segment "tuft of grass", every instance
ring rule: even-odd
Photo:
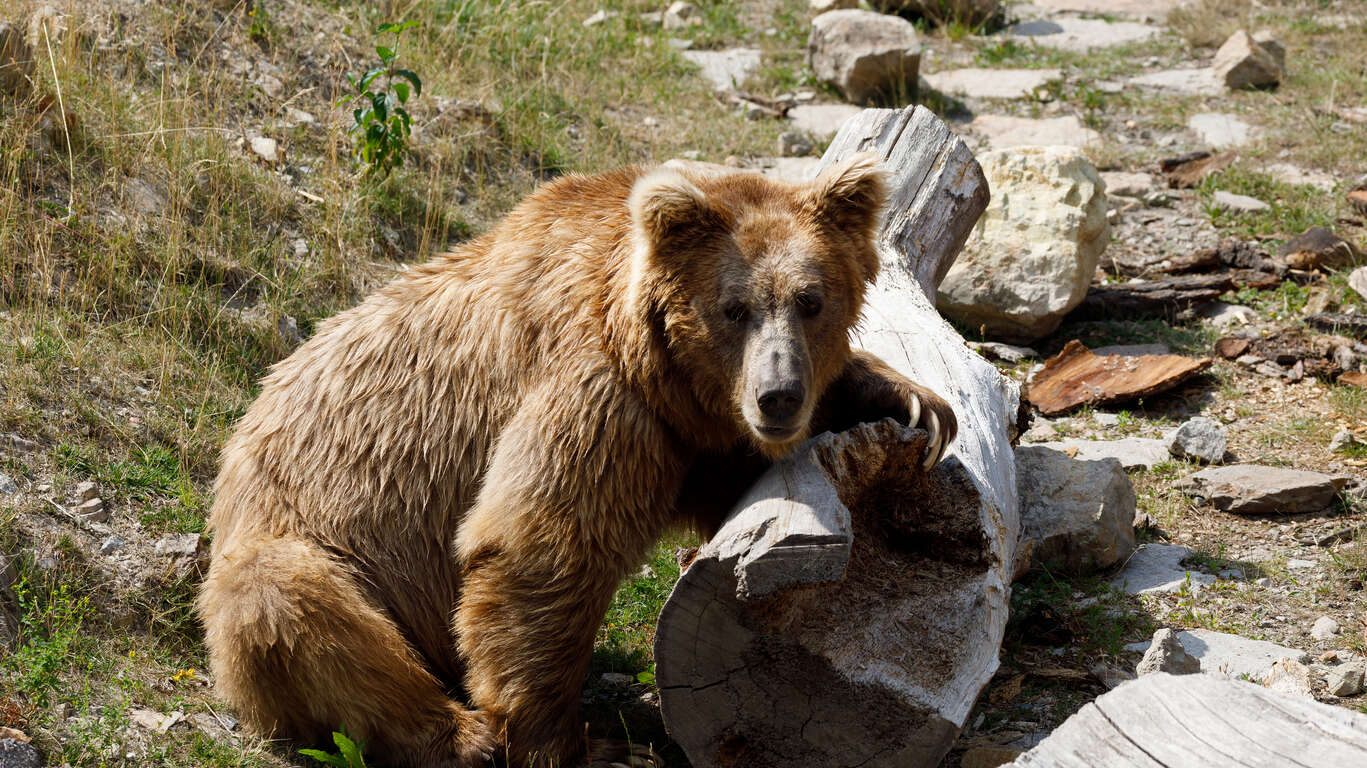
[[[1253,20],[1253,4],[1251,0],[1196,0],[1196,2],[1179,4],[1168,13],[1166,20],[1168,26],[1194,48],[1217,48],[1233,33],[1239,29],[1251,27]]]
[[[1203,180],[1198,189],[1206,211],[1215,225],[1247,239],[1257,235],[1273,233],[1286,240],[1313,226],[1333,227],[1338,213],[1338,199],[1312,186],[1287,184],[1268,175],[1252,170],[1250,165],[1242,162]],[[1215,208],[1211,201],[1216,190],[1251,196],[1271,206],[1267,211],[1249,214],[1227,213]]]

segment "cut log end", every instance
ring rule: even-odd
[[[661,616],[656,645],[657,673],[671,734],[697,763],[717,766],[908,765],[908,755],[944,754],[960,727],[942,716],[939,691],[958,688],[954,678],[982,661],[964,650],[981,644],[973,606],[990,574],[999,567],[978,517],[978,493],[962,464],[951,458],[927,474],[917,466],[926,442],[925,432],[887,421],[816,439],[801,454],[774,467],[756,487],[779,485],[810,490],[789,500],[795,504],[831,502],[820,486],[833,490],[845,527],[843,544],[824,544],[845,557],[843,573],[797,571],[783,586],[756,597],[743,586],[752,571],[791,562],[789,550],[812,546],[787,534],[780,518],[756,533],[749,509],[736,514],[688,568]]]

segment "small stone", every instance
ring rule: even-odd
[[[1136,669],[1137,675],[1141,676],[1157,672],[1162,672],[1176,675],[1197,673],[1201,671],[1201,665],[1199,660],[1187,654],[1174,631],[1168,628],[1163,628],[1156,631],[1150,645]]]
[[[1253,582],[1256,586],[1265,588],[1272,586],[1272,580],[1268,577],[1260,577]]]
[[[288,124],[294,126],[316,124],[317,121],[314,115],[306,111],[293,107],[289,107],[286,111],[285,119]]]
[[[1197,315],[1216,327],[1222,329],[1250,324],[1256,322],[1258,318],[1257,312],[1250,307],[1217,301],[1212,301],[1197,310]]]
[[[1038,357],[1038,352],[1032,348],[994,342],[969,342],[969,347],[990,359],[999,360],[1011,364],[1015,364],[1027,359]]]
[[[1357,442],[1352,432],[1346,429],[1339,429],[1333,436],[1329,444],[1329,450],[1332,452],[1339,452],[1352,445]]]
[[[73,496],[80,502],[90,501],[92,499],[98,498],[99,494],[97,482],[91,481],[84,481],[75,486]]]
[[[834,136],[845,122],[862,111],[859,107],[847,104],[802,104],[789,110],[787,117],[796,130],[822,140],[827,140]]]
[[[0,739],[0,768],[42,768],[43,764],[42,757],[32,745],[26,742],[11,738]]]
[[[1021,435],[1022,442],[1029,443],[1038,443],[1051,441],[1058,437],[1058,432],[1056,427],[1047,420],[1037,419],[1035,423]]]
[[[1310,228],[1290,240],[1278,249],[1277,255],[1289,268],[1306,270],[1315,269],[1338,269],[1354,264],[1363,258],[1361,251],[1351,243],[1337,236],[1331,231],[1323,227],[1315,226]]]
[[[1316,564],[1315,562],[1310,560],[1297,558],[1292,558],[1287,561],[1286,565],[1288,569],[1295,570],[1309,570],[1315,568]]]
[[[1216,209],[1229,213],[1238,214],[1255,213],[1270,210],[1270,206],[1266,203],[1253,197],[1232,193],[1222,190],[1217,190],[1213,196],[1213,204]]]
[[[902,17],[850,9],[826,12],[813,19],[808,44],[808,61],[817,79],[835,86],[852,103],[861,104],[892,95],[905,99],[915,94],[922,48],[913,25]]]
[[[1203,143],[1215,149],[1222,149],[1239,146],[1248,143],[1254,136],[1254,128],[1234,115],[1219,113],[1197,113],[1188,119],[1188,127],[1198,135]]]
[[[1105,183],[1107,196],[1117,196],[1141,198],[1155,190],[1156,183],[1154,177],[1147,173],[1137,173],[1111,171],[1099,173]]]
[[[618,16],[618,13],[600,9],[585,19],[581,22],[582,26],[587,27],[596,26]]]
[[[127,544],[126,540],[119,536],[115,535],[111,535],[104,539],[99,550],[102,555],[109,555],[117,552],[124,548]]]
[[[302,258],[308,255],[309,249],[307,240],[303,238],[293,240],[292,247],[293,254],[295,258]]]
[[[680,0],[671,4],[666,10],[662,22],[664,30],[679,30],[702,24],[704,20],[701,12],[697,6],[692,3]]]
[[[1326,678],[1326,689],[1330,694],[1341,697],[1355,696],[1363,691],[1365,672],[1363,664],[1359,661],[1340,665],[1330,670]]]
[[[19,490],[17,485],[12,478],[0,471],[0,496],[7,496],[16,494]]]
[[[615,686],[626,686],[635,683],[635,676],[623,673],[609,672],[601,674],[601,679],[604,683]]]
[[[1275,56],[1256,43],[1246,31],[1240,30],[1231,35],[1216,53],[1211,67],[1227,88],[1234,90],[1275,85],[1282,79],[1282,69]]]
[[[1311,636],[1317,640],[1326,641],[1332,638],[1340,632],[1340,626],[1338,622],[1332,618],[1327,616],[1320,616],[1314,623],[1310,631]]]
[[[250,146],[253,152],[264,161],[270,164],[275,164],[279,159],[279,150],[277,140],[262,136],[257,136],[250,139]]]
[[[710,83],[714,89],[727,91],[736,89],[746,81],[759,67],[762,61],[762,53],[757,49],[735,48],[725,50],[683,51],[683,57],[700,68],[702,77]]]
[[[809,9],[815,15],[819,15],[826,12],[836,10],[853,9],[859,6],[858,0],[809,0]]]
[[[1112,586],[1129,594],[1173,593],[1189,588],[1195,592],[1216,581],[1216,576],[1188,570],[1180,563],[1192,554],[1191,550],[1183,546],[1148,543],[1136,550],[1126,562],[1124,568],[1109,581]],[[1190,652],[1194,652],[1184,639],[1184,645]]]
[[[108,514],[103,500],[97,497],[82,502],[75,507],[75,513],[78,519],[84,522],[91,523],[100,523],[108,521]]]
[[[1168,448],[1172,455],[1181,458],[1189,458],[1212,464],[1221,462],[1227,450],[1227,436],[1218,422],[1207,417],[1195,417],[1182,424],[1173,435]]]
[[[202,543],[202,535],[195,533],[186,533],[182,534],[170,534],[162,537],[155,545],[154,550],[157,554],[172,557],[194,557],[199,554]]]
[[[784,157],[800,157],[810,155],[813,151],[813,145],[810,139],[800,132],[796,131],[786,131],[779,135],[777,142],[779,154]]]
[[[1310,669],[1304,664],[1291,658],[1284,657],[1275,661],[1264,679],[1263,683],[1267,688],[1292,697],[1313,699],[1312,685]]]

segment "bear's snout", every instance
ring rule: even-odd
[[[802,408],[805,394],[801,381],[792,379],[784,381],[774,378],[762,383],[757,399],[757,404],[766,421],[774,422],[785,425],[792,421]],[[776,429],[774,427],[763,427],[762,430]]]

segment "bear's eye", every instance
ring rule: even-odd
[[[749,309],[744,303],[737,301],[733,301],[725,307],[724,312],[725,316],[731,321],[735,323],[743,323],[749,316]]]
[[[808,293],[802,293],[797,295],[796,302],[798,308],[802,315],[809,318],[814,317],[820,313],[823,307],[822,300],[819,295]]]

